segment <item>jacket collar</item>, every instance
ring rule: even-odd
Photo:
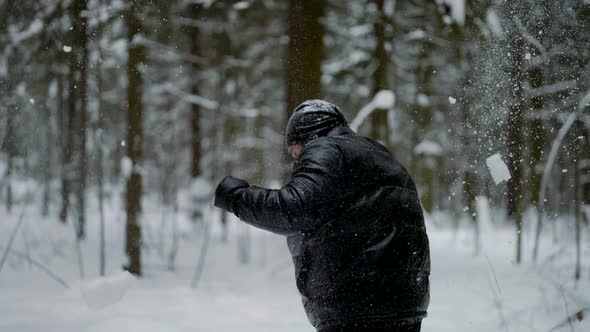
[[[331,129],[325,136],[329,136],[348,135],[356,135],[356,134],[349,126],[345,125],[340,125],[342,126],[337,126]]]

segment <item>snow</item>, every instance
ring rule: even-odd
[[[424,107],[429,105],[430,103],[428,96],[424,95],[426,94],[419,93],[417,96],[417,101],[418,105]]]
[[[507,166],[502,159],[500,154],[496,153],[486,159],[486,164],[492,176],[495,183],[499,184],[503,181],[508,181],[511,177],[510,171]]]
[[[373,26],[370,24],[362,24],[364,25],[359,25],[351,27],[349,30],[349,34],[353,37],[362,37],[367,35],[373,31]]]
[[[425,38],[427,33],[420,29],[417,29],[410,32],[406,35],[407,40],[420,40]]]
[[[465,21],[465,1],[468,1],[466,0],[442,0],[442,2],[448,5],[451,9],[451,15],[454,21],[458,23],[459,25],[463,25]]]
[[[501,38],[504,36],[504,29],[503,29],[501,21],[498,15],[494,10],[490,8],[487,12],[486,15],[486,21],[487,25],[491,32],[494,37]]]
[[[250,7],[250,5],[249,1],[241,1],[239,2],[238,2],[233,5],[234,9],[239,10],[244,10]]]
[[[64,45],[63,47],[63,51],[66,53],[70,53],[72,51],[72,47],[70,46]]]
[[[229,221],[233,231],[227,244],[214,239],[202,281],[197,289],[191,289],[188,285],[197,251],[196,244],[189,241],[184,242],[180,253],[178,269],[175,273],[168,272],[157,263],[157,255],[147,254],[145,276],[133,282],[126,295],[100,310],[89,308],[76,290],[61,290],[57,284],[47,283],[43,276],[13,262],[12,267],[0,275],[0,331],[79,331],[108,332],[124,329],[128,332],[165,331],[276,331],[311,332],[315,330],[308,323],[296,290],[290,258],[283,238],[252,229],[253,245],[252,261],[246,265],[238,263],[235,227],[238,221],[232,217]],[[429,228],[432,258],[431,301],[428,317],[423,322],[423,331],[460,332],[473,331],[476,326],[479,332],[498,332],[506,324],[510,331],[545,331],[559,323],[563,318],[581,308],[585,303],[569,294],[572,283],[555,284],[555,277],[560,281],[571,276],[559,266],[527,264],[521,267],[513,264],[513,228],[492,228],[482,238],[484,244],[481,255],[473,257],[471,245],[471,229],[460,229],[456,235],[450,230]],[[57,267],[71,279],[76,277],[76,270],[68,271],[67,259],[54,254],[46,259],[47,263]],[[118,284],[122,280],[108,277],[92,288],[98,298],[102,298],[100,291]],[[119,261],[114,258],[124,245],[111,237],[111,243],[116,248],[109,253],[111,268]],[[589,295],[589,287],[582,282],[574,293],[578,296]],[[87,259],[95,253],[91,245],[93,240],[89,239],[90,243],[83,244]],[[586,321],[573,323],[578,332],[590,327]],[[111,236],[125,225],[110,223]],[[569,304],[564,308],[562,296]],[[39,250],[33,255],[42,255]],[[558,331],[570,331],[566,328]]]
[[[0,331],[45,332],[81,331],[86,332],[107,332],[123,330],[130,332],[174,331],[307,332],[315,331],[308,322],[296,289],[292,263],[284,238],[245,226],[232,216],[228,220],[229,234],[227,242],[220,242],[219,209],[211,209],[211,242],[201,280],[195,290],[189,286],[201,245],[199,238],[202,229],[199,224],[192,224],[193,229],[180,237],[178,257],[175,271],[169,271],[155,248],[159,244],[146,236],[143,255],[144,273],[142,278],[133,279],[120,270],[123,257],[125,223],[117,218],[122,208],[116,200],[107,200],[106,218],[107,260],[107,278],[98,278],[98,214],[90,214],[88,220],[88,239],[81,243],[87,270],[87,280],[80,281],[76,266],[71,227],[40,216],[31,207],[29,219],[35,222],[33,227],[22,227],[13,247],[24,252],[24,233],[29,240],[30,255],[63,277],[72,288],[66,289],[18,257],[10,256],[0,275]],[[457,332],[548,331],[569,316],[588,306],[590,291],[587,272],[590,268],[589,262],[583,258],[582,281],[576,284],[573,280],[574,242],[564,240],[561,248],[552,245],[551,234],[541,239],[547,256],[540,256],[538,265],[526,260],[522,266],[514,264],[514,226],[502,222],[502,215],[488,198],[480,196],[477,201],[478,219],[481,223],[481,253],[473,256],[473,229],[466,223],[455,229],[441,226],[455,217],[440,211],[429,216],[428,229],[432,256],[431,299],[428,316],[423,322],[423,331]],[[159,206],[153,197],[146,197],[142,225],[146,232],[153,233],[160,224]],[[18,213],[8,214],[0,205],[0,245],[5,243],[18,218]],[[238,237],[245,228],[250,234],[251,261],[246,264],[240,263]],[[572,322],[573,331],[589,331],[590,327],[588,320]],[[524,236],[524,253],[530,252],[532,236]],[[535,215],[526,215],[525,225],[530,225]],[[583,247],[583,257],[590,257],[590,248]],[[554,332],[572,331],[566,324]],[[88,211],[97,211],[94,199]],[[433,225],[432,218],[444,221]],[[561,219],[558,224],[567,227]]]
[[[358,112],[356,116],[350,124],[350,126],[353,130],[357,131],[360,126],[364,121],[373,111],[378,110],[388,110],[393,108],[395,103],[395,95],[393,91],[389,90],[380,90],[376,94],[371,101],[367,104]]]
[[[457,102],[456,98],[455,98],[451,96],[449,96],[448,99],[449,103],[453,105],[456,104],[456,100]]]
[[[219,105],[219,103],[215,101],[198,95],[194,95],[184,91],[180,89],[173,84],[169,83],[165,85],[165,90],[171,94],[177,97],[181,98],[188,103],[197,105],[207,109],[212,110],[216,109]]]
[[[380,90],[375,96],[373,99],[373,103],[376,108],[381,109],[389,109],[393,108],[395,100],[395,96],[392,90]]]
[[[130,176],[133,169],[133,163],[131,159],[127,156],[123,156],[121,159],[120,164],[121,170],[121,174],[124,179],[128,178]]]
[[[116,303],[121,300],[135,278],[135,277],[128,272],[124,271],[112,275],[108,277],[102,277],[83,283],[81,287],[81,293],[84,300],[90,309],[101,309],[105,307]]]
[[[437,156],[442,154],[442,147],[438,143],[428,140],[424,140],[419,144],[415,147],[414,151],[416,154],[435,155]]]
[[[35,18],[31,23],[27,29],[23,31],[15,31],[11,29],[10,34],[10,38],[13,44],[19,44],[23,42],[37,34],[44,28],[43,22],[39,18]]]

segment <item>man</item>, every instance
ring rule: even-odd
[[[333,104],[319,100],[308,100],[297,107],[287,123],[286,137],[288,152],[295,160],[291,180],[280,189],[272,190],[249,184],[243,180],[228,176],[223,179],[216,189],[214,205],[233,213],[247,224],[285,236],[295,265],[296,281],[308,318],[318,331],[419,331],[429,303],[429,283],[430,267],[429,244],[416,187],[407,171],[384,146],[370,139],[356,134],[348,125],[340,110]]]

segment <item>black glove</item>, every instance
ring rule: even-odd
[[[235,198],[240,191],[250,186],[247,181],[230,176],[226,176],[218,185],[215,192],[214,206],[228,211],[234,213],[233,208],[233,202]]]

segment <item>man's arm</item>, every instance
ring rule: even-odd
[[[343,166],[342,154],[338,146],[326,138],[318,138],[306,146],[295,165],[291,180],[280,189],[268,189],[257,186],[251,186],[245,181],[230,177],[225,177],[216,190],[214,205],[233,213],[245,222],[253,226],[275,233],[285,235],[312,230],[323,222],[333,216],[337,207],[337,200],[341,199],[343,194],[343,180],[342,176]]]

